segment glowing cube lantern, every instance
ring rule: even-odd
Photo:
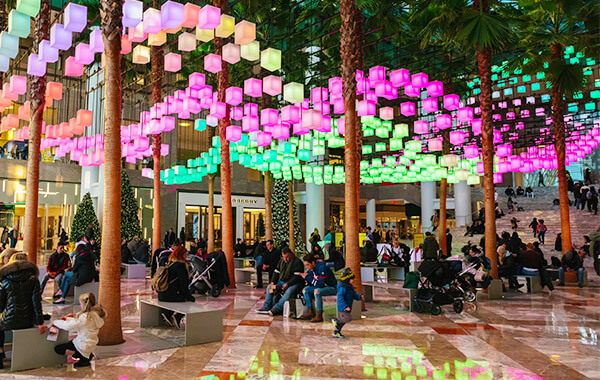
[[[155,34],[161,31],[162,29],[161,13],[159,10],[152,8],[148,8],[143,15],[143,21],[142,25],[144,33]]]
[[[422,100],[423,109],[424,111],[430,113],[439,111],[438,110],[438,102],[437,98],[431,97],[432,98],[427,98]]]
[[[29,75],[38,76],[44,76],[46,72],[46,63],[44,62],[39,61],[38,56],[37,54],[30,54],[28,58],[27,73]]]
[[[428,140],[428,149],[431,151],[441,151],[443,146],[443,139],[441,138],[433,138]]]
[[[79,33],[83,31],[87,24],[87,7],[85,6],[70,2],[67,6],[64,11],[64,28],[68,31]]]
[[[476,136],[481,134],[482,130],[481,131],[482,123],[481,119],[474,119],[472,122],[472,130],[474,135]]]
[[[82,43],[78,43],[75,49],[75,62],[79,64],[86,65],[90,64],[94,59],[94,53],[90,50],[90,46],[88,44]]]
[[[256,39],[256,26],[254,23],[244,20],[243,20],[235,25],[235,43],[239,45],[248,45]]]
[[[442,156],[441,162],[441,166],[448,167],[456,167],[458,164],[458,156],[451,154],[447,154]]]
[[[287,105],[289,106],[284,106],[281,110],[281,118],[283,122],[292,124],[299,123],[300,121],[300,108],[296,106],[292,105]]]
[[[357,102],[357,115],[360,116],[375,116],[376,114],[376,103],[372,101],[366,100],[362,100]]]
[[[257,144],[259,147],[263,146],[267,146],[271,144],[272,140],[272,134],[267,132],[261,131],[260,130],[257,134]]]
[[[80,126],[87,127],[92,125],[93,117],[93,111],[81,109],[77,111],[76,119],[76,123],[80,125]]]
[[[393,71],[389,73],[389,79],[391,82],[393,86],[397,87],[404,86],[411,83],[410,73],[409,70],[403,69],[399,69]]]
[[[239,107],[230,107],[230,118],[233,120],[242,120],[243,116],[243,108]]]
[[[343,89],[343,83],[341,78],[337,77],[334,77],[329,79],[328,83],[328,87],[330,92],[333,98],[334,93],[336,95],[342,95]]]
[[[458,117],[459,121],[464,122],[468,122],[473,120],[474,112],[472,107],[463,107],[458,110]]]
[[[164,70],[170,72],[176,72],[180,70],[181,70],[181,55],[174,53],[169,53],[164,56]]]
[[[10,64],[10,59],[8,56],[0,55],[0,72],[4,72],[8,71]],[[3,107],[2,103],[0,101],[0,107]],[[10,105],[11,104],[7,105],[10,106]]]
[[[386,80],[387,76],[386,75],[386,68],[382,66],[376,66],[369,69],[369,78],[371,83],[377,83],[377,82]]]
[[[424,73],[416,73],[418,74],[413,74],[411,77],[411,85],[416,88],[422,88],[427,87],[428,81],[428,75]]]
[[[330,133],[332,130],[332,119],[330,116],[322,115],[321,118],[321,122],[320,127],[316,128],[315,130],[316,130],[323,133]],[[319,112],[321,111],[316,111]]]
[[[262,81],[263,92],[269,95],[274,96],[281,94],[282,90],[282,81],[281,77],[270,75],[271,76],[264,77]]]
[[[70,76],[79,76],[83,75],[83,73],[84,69],[82,64],[79,64],[75,62],[75,57],[71,56],[66,59],[65,64],[65,75]]]
[[[210,116],[212,116],[216,118],[224,118],[226,115],[226,104],[221,102],[216,101],[218,102],[213,102],[210,108]]]
[[[379,111],[380,113],[380,118],[384,120],[393,120],[394,116],[394,112],[393,107],[381,107]]]
[[[260,66],[270,71],[275,71],[281,69],[281,51],[277,49],[267,48],[261,52],[261,59]]]
[[[132,59],[133,63],[138,64],[147,64],[150,60],[150,50],[147,46],[137,45],[133,50],[133,55]]]
[[[57,23],[52,26],[50,32],[50,46],[57,49],[62,50],[68,50],[72,45],[72,33],[64,28],[62,24]]]
[[[229,141],[233,142],[237,142],[241,140],[242,136],[242,130],[240,126],[231,125],[226,128],[226,139]]]
[[[460,145],[464,143],[465,141],[465,133],[464,135],[463,131],[451,131],[450,134],[450,143],[454,145]]]
[[[321,128],[322,116],[321,112],[313,109],[303,110],[301,124],[302,122],[302,128],[307,129],[317,129]]]
[[[188,86],[192,89],[196,90],[200,90],[206,87],[205,79],[205,75],[201,73],[193,72],[188,78]]]
[[[429,133],[429,128],[428,121],[424,120],[418,120],[414,122],[414,133],[419,134],[425,134]]]
[[[103,32],[99,29],[95,29],[91,31],[89,38],[89,47],[91,52],[94,53],[100,53],[104,51],[104,43],[102,33]]]
[[[409,134],[409,129],[408,124],[402,123],[400,124],[396,124],[394,127],[393,136],[394,138],[398,138],[407,137]]]
[[[220,25],[221,21],[221,9],[210,5],[205,5],[199,12],[198,24],[198,28],[203,29],[207,29],[209,30],[214,29]]]
[[[246,45],[241,45],[241,57],[249,61],[255,61],[259,59],[260,57],[260,45],[258,41],[254,41]]]
[[[496,155],[499,157],[507,157],[511,155],[512,153],[512,145],[510,144],[501,144],[503,145],[498,145],[496,148]]]
[[[260,121],[261,125],[265,126],[269,126],[276,125],[278,122],[278,111],[275,109],[270,108],[266,108],[261,110],[261,114]]]
[[[12,93],[20,95],[26,94],[25,93],[27,89],[27,78],[23,76],[16,75],[12,75],[10,79],[9,84],[9,91]]]
[[[259,121],[258,116],[252,115],[247,115],[242,118],[242,127],[244,132],[249,132],[258,131],[259,129]]]
[[[160,46],[166,43],[167,39],[166,32],[162,31],[157,33],[147,35],[148,39],[148,45],[151,46]]]
[[[235,106],[240,105],[243,101],[243,91],[241,88],[237,87],[228,87],[225,92],[225,102],[230,105]]]
[[[288,124],[284,123],[280,123],[276,125],[275,125],[273,129],[272,137],[279,140],[288,139],[290,138],[290,127]]]
[[[378,97],[382,97],[386,99],[391,100],[395,99],[398,95],[397,90],[389,81],[383,80],[384,81],[380,81],[375,84],[375,95]]]
[[[214,30],[210,30],[198,28],[196,28],[196,32],[195,33],[196,39],[200,41],[205,42],[211,41],[214,37]]]
[[[401,114],[404,116],[411,116],[415,115],[415,110],[416,112],[415,105],[413,102],[404,102],[402,103],[401,104]]]
[[[194,34],[185,32],[179,35],[178,40],[178,50],[183,51],[192,51],[196,49],[196,38]]]
[[[245,104],[244,105],[244,115],[249,115],[258,116],[258,105],[254,103],[247,103]]]
[[[412,97],[419,97],[420,95],[420,89],[409,84],[408,84],[404,86],[404,91],[405,95]]]
[[[198,23],[198,19],[201,8],[200,6],[190,3],[185,3],[183,11],[183,20],[180,26],[187,28],[195,28]]]
[[[304,87],[301,83],[291,82],[283,86],[283,96],[284,100],[290,103],[302,103],[304,100]]]
[[[225,44],[222,49],[222,60],[231,64],[234,64],[240,61],[240,46],[236,44],[231,43]]]
[[[235,18],[229,15],[221,15],[220,24],[215,29],[215,37],[226,38],[233,34],[235,29]]]
[[[244,81],[244,93],[249,96],[254,97],[261,97],[262,95],[262,81],[259,79],[253,78],[249,78]]]
[[[123,4],[123,27],[136,27],[142,21],[143,17],[143,2],[136,0],[126,0]]]
[[[14,9],[9,12],[8,18],[8,33],[16,37],[25,38],[29,35],[30,31],[30,17]]]
[[[447,110],[451,111],[457,109],[459,106],[460,101],[460,97],[458,95],[454,94],[448,94],[450,95],[445,95],[443,99],[444,108]]]
[[[440,81],[432,81],[427,84],[427,92],[430,97],[438,97],[443,95],[443,83]]]
[[[16,10],[31,17],[36,17],[40,9],[41,4],[40,0],[17,0],[16,6]]]
[[[46,86],[46,91],[45,95],[50,99],[55,100],[61,100],[62,96],[63,86],[61,82],[48,82]]]
[[[214,54],[208,54],[204,59],[204,69],[212,73],[216,73],[222,70],[222,60],[220,55]]]
[[[169,29],[175,29],[181,26],[183,22],[184,16],[184,5],[173,1],[166,1],[161,7],[161,12],[160,10],[161,18],[161,22],[162,28]]]

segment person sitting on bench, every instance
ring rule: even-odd
[[[282,314],[284,305],[290,298],[300,291],[303,286],[303,280],[299,273],[304,273],[304,266],[302,261],[294,255],[294,253],[287,247],[282,250],[282,258],[279,262],[270,281],[262,308],[257,310],[258,313],[267,313],[273,316]],[[275,298],[280,295],[279,300],[273,305]]]
[[[0,320],[0,369],[4,369],[2,361],[5,357],[3,345],[5,338],[4,331],[33,328],[35,325],[39,330],[42,335],[45,331],[45,327],[43,324],[43,318],[41,302],[40,284],[38,278],[38,270],[37,266],[28,260],[27,254],[23,253],[16,253],[11,258],[8,264],[0,269],[0,312],[2,316]]]
[[[47,281],[52,278],[56,284],[58,288],[60,288],[64,274],[71,264],[70,258],[65,249],[66,243],[60,241],[56,250],[50,257],[47,266],[47,272],[44,277],[41,283],[41,293],[43,294]]]
[[[559,269],[559,281],[558,286],[565,286],[565,271],[570,272],[577,272],[578,278],[578,287],[583,288],[584,276],[583,260],[579,255],[572,251],[567,251],[563,256],[561,262],[561,266]]]
[[[97,275],[95,267],[95,258],[92,252],[88,249],[86,245],[81,244],[74,250],[74,264],[70,271],[65,272],[60,291],[56,293],[61,297],[54,301],[54,304],[64,304],[71,285],[78,286],[93,282]]]
[[[544,267],[544,262],[543,255],[536,251],[535,246],[531,243],[526,244],[526,251],[518,256],[518,263],[522,266],[521,273],[527,276],[533,276],[540,275],[540,282],[542,287],[547,286],[550,292],[555,289],[547,272]]]
[[[299,319],[310,320],[312,322],[322,322],[323,306],[322,297],[337,294],[337,281],[331,269],[326,266],[325,262],[319,261],[311,254],[306,254],[303,259],[305,265],[308,271],[301,274],[308,286],[304,287],[304,296],[306,307],[305,313]],[[315,306],[313,310],[312,303],[314,298]]]
[[[195,298],[191,294],[189,290],[189,268],[186,261],[187,251],[185,247],[179,245],[174,248],[168,259],[167,267],[168,275],[167,281],[168,287],[163,291],[157,291],[159,301],[168,302],[195,302]],[[168,325],[173,327],[180,328],[180,324],[183,314],[175,313],[172,310],[162,309],[161,316]]]

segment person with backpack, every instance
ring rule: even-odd
[[[591,186],[589,191],[588,191],[586,195],[587,197],[588,210],[590,213],[594,210],[594,215],[597,215],[598,209],[598,194],[594,186]]]
[[[353,285],[353,281],[355,277],[354,274],[350,268],[345,268],[340,280],[337,285],[337,305],[338,317],[331,320],[332,321],[334,328],[333,336],[337,338],[343,338],[341,331],[344,325],[352,321],[352,309],[354,300],[364,300],[364,296],[357,293]]]
[[[541,244],[544,244],[545,240],[545,234],[547,230],[547,228],[544,223],[544,220],[539,219],[539,224],[537,227],[536,231],[538,239]]]

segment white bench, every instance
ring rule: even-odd
[[[236,283],[251,283],[252,281],[252,275],[256,273],[256,269],[254,268],[235,268],[235,273]]]
[[[254,267],[254,263],[255,261],[253,257],[237,257],[233,259],[234,261],[234,267],[237,268],[243,268]]]
[[[217,309],[209,306],[187,302],[164,302],[154,299],[152,300],[141,300],[140,305],[140,327],[148,327],[166,325],[161,316],[161,309],[165,309],[185,315],[186,319],[185,324],[185,338],[184,345],[187,346],[218,341],[223,340],[223,313],[221,309]]]
[[[288,318],[293,315],[297,317],[303,314],[306,308],[306,306],[302,304],[302,299],[295,298],[287,301],[284,305],[284,317]],[[353,304],[351,314],[353,320],[361,320],[362,304],[362,300],[353,300]],[[324,306],[331,303],[325,302],[333,296],[334,302],[336,313],[336,317],[339,317],[339,313],[337,310],[337,294],[329,296],[323,297]],[[300,310],[300,313],[297,311]]]
[[[404,267],[400,267],[390,266],[391,267],[387,267],[388,279],[390,281],[404,281],[405,279],[405,269]]]
[[[375,265],[365,265],[361,267],[361,280],[369,282],[377,281],[381,278],[387,281],[388,275],[388,267],[378,267]]]
[[[125,268],[125,270],[122,276],[125,278],[132,279],[145,279],[146,277],[146,265],[144,264],[131,264],[123,263],[122,262],[121,267]]]
[[[528,293],[538,293],[542,292],[541,279],[542,278],[538,275],[533,276],[527,275],[516,275],[517,280],[521,279],[525,279],[526,280],[527,290]]]
[[[86,293],[90,293],[90,292],[94,294],[98,301],[99,289],[99,282],[95,282],[87,283],[80,286],[71,286],[67,296],[73,295],[74,303],[77,303],[81,295]]]
[[[39,334],[38,328],[28,328],[30,329],[12,330],[11,371],[20,371],[30,369],[62,365],[66,363],[67,356],[63,355],[59,355],[54,351],[54,347],[59,344],[63,344],[68,342],[68,332],[60,329],[57,341],[51,341],[47,340],[48,330],[43,334]]]
[[[370,282],[362,282],[363,291],[365,299],[365,301],[373,301],[374,297],[374,289],[377,288],[385,289],[389,292],[398,294],[402,293],[409,297],[409,311],[413,311],[414,307],[414,298],[416,295],[417,289],[405,288],[402,287],[402,284],[398,283],[392,283]]]

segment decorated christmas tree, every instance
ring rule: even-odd
[[[88,235],[88,226],[91,225],[92,227],[93,236],[98,244],[100,244],[101,234],[98,220],[93,205],[90,193],[88,192],[83,197],[82,201],[77,207],[73,220],[70,233],[70,241],[74,242],[78,241],[82,237]]]
[[[255,236],[260,239],[265,236],[265,225],[264,220],[262,212],[258,217],[256,228]]]
[[[289,241],[289,208],[288,187],[288,183],[280,178],[274,181],[272,196],[273,212],[273,239],[275,244],[281,247],[285,241],[286,245]],[[300,255],[307,251],[301,234],[298,219],[297,205],[294,200],[294,237],[296,250],[295,254]]]
[[[141,237],[141,229],[138,214],[139,209],[138,204],[135,198],[133,189],[131,187],[129,178],[125,171],[122,171],[121,180],[121,238],[129,241],[135,236]]]

